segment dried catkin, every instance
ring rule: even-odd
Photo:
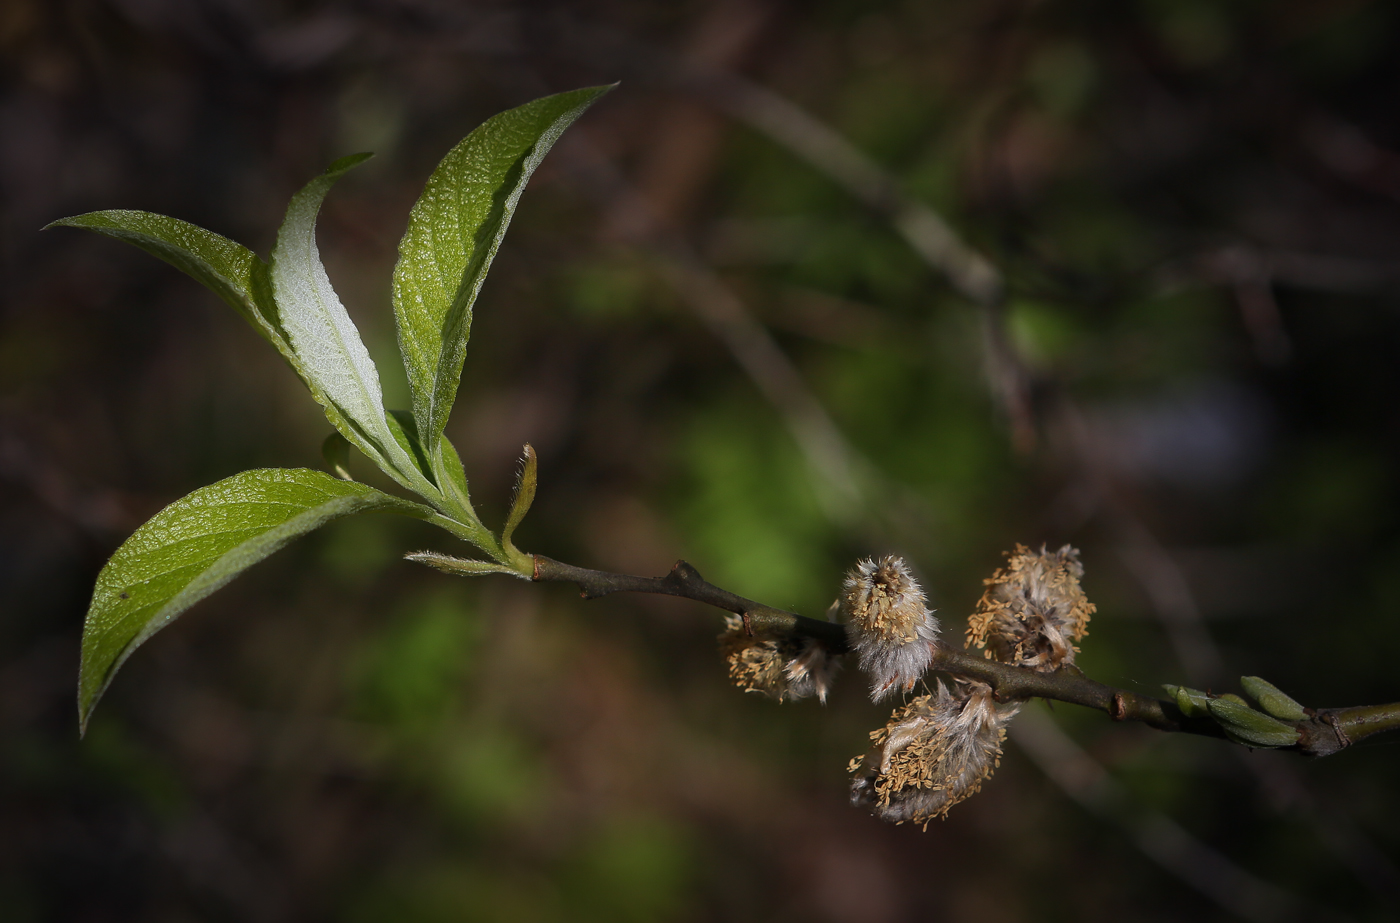
[[[747,633],[741,617],[729,616],[719,637],[720,652],[726,661],[730,678],[741,689],[767,695],[779,701],[800,699],[815,694],[824,704],[840,662],[816,639],[759,628],[751,635]]]
[[[958,680],[952,692],[940,680],[936,694],[919,696],[894,712],[887,726],[870,734],[877,749],[852,760],[849,769],[854,775],[851,792],[852,805],[868,806],[878,818],[895,823],[912,822],[926,826],[931,819],[944,817],[952,806],[976,793],[999,764],[1007,723],[1019,711],[1020,703],[997,705],[990,686],[979,682]]]
[[[967,634],[968,645],[986,649],[988,659],[1048,672],[1073,664],[1078,648],[1072,643],[1087,635],[1087,624],[1095,610],[1079,585],[1083,572],[1077,550],[1067,544],[1055,552],[1047,552],[1043,546],[1038,553],[1018,544],[1008,556],[1007,564],[984,581],[986,588],[969,623]]]

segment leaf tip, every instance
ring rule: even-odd
[[[612,83],[581,88],[569,93],[576,99],[582,99],[580,109],[585,109],[591,106],[604,96],[611,92],[619,86],[621,81],[616,81]]]
[[[332,162],[325,170],[325,174],[329,175],[340,174],[361,164],[374,156],[373,152],[360,152],[339,158]]]
[[[80,740],[85,738],[90,720],[101,697],[103,690],[99,690],[95,693],[83,687],[85,675],[80,668],[80,677],[77,701],[79,733]]]
[[[86,215],[78,215],[60,218],[52,221],[40,228],[40,232],[56,227],[82,227],[83,225],[81,221]]]

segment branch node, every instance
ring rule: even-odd
[[[667,582],[680,587],[693,587],[705,582],[699,572],[684,559],[676,561],[666,579]]]
[[[1127,719],[1128,715],[1127,705],[1122,692],[1115,692],[1112,697],[1109,712],[1110,717],[1115,721],[1122,721]]]
[[[1327,713],[1324,717],[1324,719],[1334,732],[1340,745],[1339,749],[1343,749],[1347,747],[1351,746],[1352,742],[1346,733],[1342,724],[1335,714]]]

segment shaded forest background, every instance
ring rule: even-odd
[[[1027,709],[990,784],[926,832],[880,824],[847,805],[845,766],[887,716],[847,674],[830,704],[777,705],[729,687],[714,649],[716,614],[682,601],[620,598],[584,603],[567,587],[451,578],[399,560],[408,549],[456,550],[440,532],[381,516],[345,521],[301,541],[195,609],[130,660],[80,743],[73,699],[82,617],[100,564],[145,517],[194,488],[253,466],[317,467],[327,423],[279,358],[226,307],[168,266],[97,236],[37,229],[55,218],[104,207],[146,208],[199,223],[267,253],[288,197],[335,156],[378,152],[332,193],[321,221],[321,252],[398,405],[407,406],[387,297],[396,244],[424,178],[449,146],[489,115],[547,92],[622,80],[562,141],[531,185],[479,303],[459,406],[449,427],[488,523],[501,521],[522,442],[540,450],[541,490],[518,544],[577,564],[658,575],[683,556],[714,582],[761,601],[820,616],[856,557],[898,551],[915,563],[952,637],[1014,542],[1078,545],[1097,614],[1079,662],[1093,678],[1151,693],[1164,681],[1232,689],[1239,674],[1261,674],[1310,706],[1400,699],[1393,640],[1400,621],[1400,22],[1391,4],[1344,1],[463,3],[428,0],[6,0],[0,7],[0,917],[8,921],[732,920],[897,921],[1389,919],[1400,887],[1400,746],[1385,737],[1319,763],[1123,726],[1071,707]],[[910,202],[932,207],[1005,274],[1005,310],[979,309],[910,245]],[[847,142],[909,197],[862,202],[838,168]]]

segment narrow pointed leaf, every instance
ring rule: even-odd
[[[315,239],[316,219],[323,200],[336,179],[371,155],[361,154],[339,159],[293,197],[273,251],[270,278],[281,324],[295,354],[313,385],[313,392],[326,408],[328,418],[347,438],[404,485],[431,495],[434,490],[414,461],[393,436],[385,415],[378,372],[357,330],[328,279]]]
[[[475,300],[528,179],[563,131],[610,87],[593,87],[542,98],[488,119],[448,153],[435,170],[412,212],[393,277],[393,298],[400,344],[412,393],[414,414],[425,451],[432,458],[454,401],[462,369]]]
[[[181,220],[149,212],[128,210],[105,210],[58,220],[48,225],[88,229],[134,245],[176,267],[207,287],[232,307],[275,347],[323,406],[335,427],[343,433],[352,428],[342,413],[330,403],[304,369],[280,324],[267,265],[247,248],[218,234]]]
[[[490,574],[509,574],[526,579],[531,579],[531,575],[508,565],[494,562],[459,558],[435,552],[423,551],[405,555],[406,560],[424,564],[449,574],[465,576],[478,576]]]
[[[430,509],[362,485],[309,469],[263,469],[244,472],[193,492],[160,511],[121,545],[99,574],[84,628],[79,684],[80,725],[84,730],[94,707],[125,659],[150,637],[190,607],[295,538],[343,515],[368,510],[386,510],[419,517],[431,516]]]
[[[520,470],[518,474],[511,506],[502,534],[502,544],[508,553],[516,551],[513,541],[513,534],[528,512],[536,495],[538,462],[536,452],[528,442],[524,447]]]
[[[129,210],[104,210],[62,219],[51,223],[48,227],[61,226],[89,229],[136,246],[174,266],[211,290],[232,307],[260,333],[290,358],[292,353],[277,325],[276,312],[270,298],[260,299],[255,276],[263,267],[262,261],[246,247],[213,232],[181,220],[149,212]]]

